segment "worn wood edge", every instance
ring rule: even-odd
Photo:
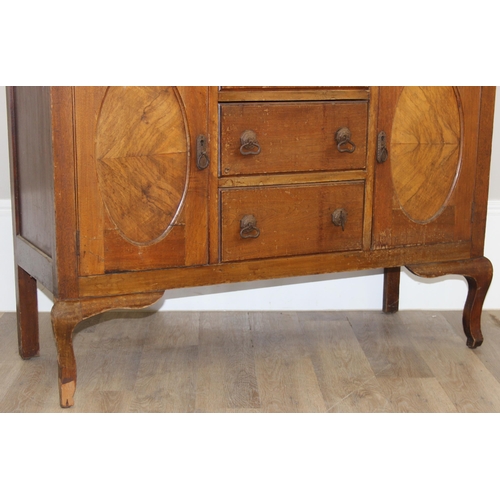
[[[264,101],[314,101],[337,100],[368,100],[370,96],[370,90],[221,90],[218,94],[218,98],[219,102],[241,102]]]
[[[18,349],[20,355],[22,359],[28,359],[39,356],[40,351],[39,334],[38,302],[37,293],[37,282],[32,276],[19,266],[16,266],[17,273],[16,280],[16,298]]]
[[[219,188],[227,188],[236,187],[277,185],[290,184],[309,184],[331,182],[353,181],[364,180],[368,174],[363,170],[354,170],[352,171],[339,171],[317,172],[306,172],[291,174],[276,174],[248,176],[249,175],[240,176],[226,177],[219,179]]]
[[[217,87],[210,87],[208,95],[208,104],[209,108],[208,127],[210,154],[209,176],[208,181],[209,198],[210,202],[208,208],[209,249],[208,248],[209,264],[217,263],[219,259],[219,248],[220,228],[219,213],[218,190],[218,176],[220,159],[219,158],[219,112]]]
[[[71,381],[60,384],[59,388],[61,407],[64,408],[68,408],[74,406],[74,395],[76,391],[76,381]]]
[[[370,250],[372,238],[373,212],[374,181],[376,161],[377,135],[378,106],[379,98],[379,87],[372,87],[371,96],[368,109],[367,140],[366,161],[365,163],[366,173],[363,229],[363,248],[368,251]]]
[[[476,167],[476,180],[472,218],[472,238],[471,253],[473,257],[479,257],[483,255],[484,251],[484,240],[485,240],[488,197],[493,128],[495,107],[496,87],[481,87],[481,94],[480,117],[479,125]]]
[[[54,173],[54,212],[57,222],[55,230],[54,253],[54,288],[53,293],[62,298],[75,298],[78,294],[77,272],[78,264],[76,198],[76,160],[74,110],[74,96],[73,87],[51,87],[52,125]]]
[[[142,293],[135,294],[66,301],[56,300],[51,312],[51,317],[55,342],[57,350],[60,404],[63,409],[74,405],[74,396],[76,389],[77,373],[76,360],[73,348],[72,338],[75,327],[82,321],[107,311],[118,309],[141,309],[149,306],[164,296],[162,292]]]
[[[11,86],[6,88],[8,133],[9,158],[10,176],[11,190],[12,218],[14,238],[21,233],[20,232],[19,221],[17,215],[19,211],[18,171],[17,160],[17,143],[15,139],[17,125],[15,117],[15,113],[14,104],[15,100],[14,96],[15,88]]]
[[[40,250],[22,237],[18,235],[14,239],[14,250],[17,265],[19,266],[38,281],[52,293],[54,289],[53,264],[53,259]]]
[[[493,274],[493,267],[490,261],[485,257],[478,257],[460,261],[455,261],[441,262],[406,265],[409,271],[418,276],[432,278],[447,275],[460,275],[465,277],[468,284],[468,292],[463,311],[462,321],[463,327],[467,340],[467,346],[472,349],[476,348],[482,345],[483,341],[483,337],[481,329],[481,315],[485,298],[492,280]]]
[[[142,291],[156,291],[189,287],[253,281],[299,276],[317,275],[330,273],[355,271],[379,268],[404,266],[409,262],[419,263],[468,259],[470,254],[470,242],[462,242],[458,244],[437,245],[418,247],[418,253],[415,247],[375,250],[369,252],[357,251],[322,254],[300,256],[257,260],[195,267],[90,276],[79,279],[81,297],[97,297],[105,295],[117,295]]]
[[[383,300],[383,312],[388,313],[394,313],[399,311],[399,299],[400,281],[401,267],[393,267],[391,268],[384,268],[384,277]]]

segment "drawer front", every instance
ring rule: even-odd
[[[311,185],[232,189],[221,190],[222,218],[222,262],[275,257],[310,254],[349,250],[357,250],[362,248],[363,209],[364,201],[364,181],[359,182]]]
[[[366,153],[368,106],[366,101],[359,102],[271,103],[246,103],[224,104],[220,106],[221,141],[220,175],[225,176],[297,172],[365,169]],[[337,132],[342,129],[349,131],[343,135],[337,139]],[[249,131],[253,132],[255,140],[251,140],[252,135]]]

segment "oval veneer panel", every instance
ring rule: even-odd
[[[96,134],[97,175],[102,198],[112,220],[124,238],[135,244],[152,244],[165,236],[174,224],[182,206],[188,182],[189,162],[189,146],[187,126],[182,102],[175,87],[110,87],[106,93],[100,111]]]
[[[427,223],[434,219],[442,212],[452,191],[459,173],[461,156],[461,120],[459,102],[453,87],[405,87],[400,95],[394,118],[390,146],[390,154],[394,187],[402,209],[411,220],[420,223]]]

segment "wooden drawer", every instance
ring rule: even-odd
[[[276,173],[365,169],[366,156],[368,105],[366,101],[359,102],[325,102],[261,103],[233,103],[220,105],[221,142],[220,175],[227,176]],[[259,147],[242,147],[242,136],[245,131],[254,131]],[[339,146],[336,137],[338,131],[345,127],[351,132],[350,142]]]
[[[362,249],[363,210],[364,200],[364,181],[359,182],[255,188],[227,189],[221,190],[222,232],[222,262],[253,259]],[[340,210],[344,210],[347,217],[344,227],[332,223],[332,213],[340,214]],[[241,228],[245,216],[253,216],[256,222],[254,230]]]

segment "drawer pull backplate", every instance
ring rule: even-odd
[[[347,212],[345,209],[341,208],[336,210],[335,210],[332,215],[332,222],[335,226],[342,227],[342,231],[346,230],[345,229],[345,225],[347,221]]]
[[[245,215],[240,222],[240,228],[241,226],[240,234],[241,238],[258,238],[260,234],[260,230],[256,227],[257,223],[255,216],[251,215]]]
[[[246,130],[241,134],[240,141],[241,145],[240,150],[241,155],[257,155],[261,152],[261,148],[258,141],[256,133],[252,130]]]
[[[355,144],[351,140],[351,131],[346,127],[341,127],[336,133],[335,139],[337,143],[337,148],[339,152],[344,153],[353,153],[356,148]]]

